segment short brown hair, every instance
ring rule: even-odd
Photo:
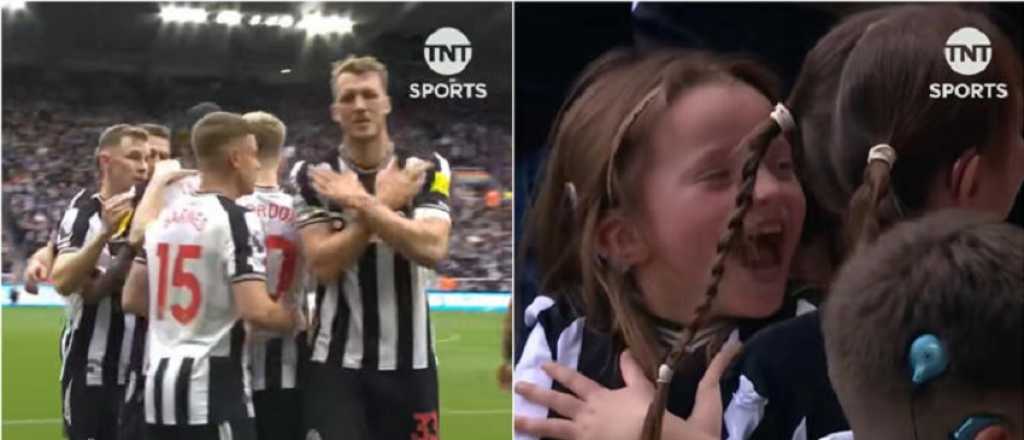
[[[158,124],[154,123],[146,123],[138,125],[138,127],[144,130],[151,137],[158,137],[170,140],[170,132],[169,128],[163,125]]]
[[[1020,272],[1024,264],[1024,230],[976,212],[948,210],[931,214],[918,220],[899,224],[851,257],[840,272],[823,309],[822,326],[830,371],[841,398],[844,391],[857,393],[866,406],[896,396],[911,396],[912,384],[908,363],[908,350],[914,339],[925,333],[934,334],[944,343],[950,364],[939,380],[943,389],[966,401],[991,391],[1020,392],[1022,388],[1023,353],[1024,278]]]
[[[196,122],[192,129],[191,141],[197,163],[201,167],[220,157],[223,147],[241,137],[252,134],[252,130],[247,121],[240,114],[225,112],[211,112]]]
[[[332,96],[336,99],[338,95],[337,84],[338,77],[343,73],[352,73],[357,75],[369,72],[373,72],[377,73],[381,81],[383,88],[386,94],[388,87],[388,74],[387,67],[376,58],[372,56],[365,56],[359,57],[352,55],[340,61],[333,62],[331,66],[331,80],[330,84],[332,92]]]
[[[97,151],[113,146],[120,146],[123,138],[128,137],[145,142],[148,138],[147,132],[139,127],[124,123],[111,126],[105,129],[101,134],[99,138]]]
[[[273,160],[279,157],[281,148],[286,137],[286,127],[284,123],[273,114],[261,111],[247,113],[242,116],[249,125],[252,133],[255,137],[258,145],[258,153],[261,160],[269,159]]]

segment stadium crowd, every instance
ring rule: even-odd
[[[31,253],[34,249],[46,243],[68,201],[81,189],[95,187],[97,178],[93,158],[96,140],[104,127],[123,122],[159,122],[175,130],[174,149],[183,154],[186,165],[192,162],[182,133],[185,110],[198,102],[213,101],[229,111],[267,110],[282,116],[289,129],[286,150],[291,162],[316,158],[337,145],[341,137],[336,125],[327,116],[326,93],[290,86],[260,86],[260,97],[253,96],[254,84],[160,78],[144,80],[134,76],[105,73],[68,73],[22,68],[5,70],[4,84],[18,84],[4,89],[2,130],[3,158],[4,235],[3,273],[10,273],[18,262],[14,257]],[[405,102],[396,105],[391,121],[396,146],[417,146],[417,151],[434,150],[448,158],[455,174],[451,200],[455,214],[449,258],[438,266],[438,276],[460,279],[459,290],[510,290],[512,275],[512,221],[511,202],[505,198],[489,207],[485,196],[490,192],[504,193],[512,184],[512,157],[510,127],[506,124],[475,120],[471,111],[454,118],[427,103]],[[460,172],[471,169],[476,177],[470,182],[460,182]]]

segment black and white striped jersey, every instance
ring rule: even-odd
[[[171,205],[164,208],[156,221],[147,228],[144,253],[135,261],[147,265],[149,326],[145,397],[146,423],[159,425],[214,424],[253,416],[247,361],[244,348],[246,332],[233,296],[232,283],[252,280],[264,282],[266,254],[262,226],[255,214],[237,205],[234,201],[214,193],[197,193],[182,196]]]
[[[237,199],[237,203],[255,213],[263,224],[266,240],[267,260],[266,264],[268,291],[275,300],[305,310],[307,271],[303,260],[298,233],[294,221],[293,197],[277,187],[263,187],[257,186],[254,193]],[[252,330],[247,347],[251,363],[252,387],[254,391],[292,389],[298,386],[297,373],[300,353],[299,340],[293,333],[282,334],[265,330]]]
[[[66,297],[66,319],[61,338],[61,378],[83,376],[87,386],[122,385],[126,383],[129,356],[135,331],[136,317],[122,313],[119,295],[105,296],[94,304],[87,304],[78,293]],[[62,219],[56,241],[58,255],[77,252],[102,231],[102,197],[98,194],[87,195],[83,189],[72,200]],[[102,272],[112,263],[111,246],[105,246],[97,262],[95,272]]]
[[[313,318],[311,356],[313,362],[336,364],[345,368],[377,370],[399,370],[432,368],[436,365],[430,321],[426,286],[433,269],[419,266],[375,237],[355,266],[349,269],[334,283],[318,285],[316,289],[316,306]],[[325,222],[334,230],[344,229],[348,212],[321,196],[311,187],[309,171],[312,166],[327,167],[338,172],[354,170],[368,192],[373,193],[377,170],[362,170],[351,166],[335,152],[318,164],[299,162],[292,168],[291,179],[296,188],[295,205],[298,228]],[[450,221],[449,194],[451,171],[448,161],[436,153],[429,158],[434,164],[417,196],[400,212],[411,218],[438,218]],[[409,156],[399,153],[397,158],[403,167]]]
[[[734,367],[722,380],[725,438],[732,440],[762,440],[782,438],[796,440],[815,440],[850,428],[828,377],[824,343],[819,313],[815,311],[767,327],[746,344]]]
[[[563,296],[556,299],[542,295],[537,297],[525,311],[524,321],[529,331],[527,339],[514,371],[515,380],[530,382],[539,386],[567,392],[561,384],[556,383],[540,368],[544,363],[552,361],[573,369],[610,389],[622,388],[624,384],[619,368],[619,355],[625,348],[620,341],[608,334],[594,331],[588,327],[581,306]],[[706,369],[703,356],[692,356],[684,359],[671,384],[667,408],[671,413],[684,418],[688,417],[693,408],[697,387]],[[736,331],[740,340],[745,340],[767,325],[815,309],[811,302],[788,295],[779,311],[765,319],[739,321]],[[536,418],[563,417],[555,412],[515,394],[513,398],[513,408],[516,415]],[[672,323],[662,322],[658,328],[663,337],[669,337],[679,331],[671,329]],[[518,440],[529,440],[537,438],[517,432],[514,437]]]
[[[131,375],[143,375],[147,368],[146,347],[148,321],[146,317],[136,317],[136,324],[129,362],[129,371]],[[183,196],[194,194],[198,189],[200,178],[196,175],[182,178],[168,185],[164,192],[164,196],[161,206],[166,207]],[[136,187],[138,200],[134,201],[136,206],[143,196],[146,186]],[[136,377],[129,377],[129,388],[143,386],[141,383],[131,383]],[[129,224],[134,219],[135,211],[133,210]],[[129,389],[128,394],[133,390]]]

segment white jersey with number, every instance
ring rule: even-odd
[[[148,266],[148,312],[149,322],[145,404],[146,422],[155,425],[214,424],[253,416],[245,349],[245,328],[233,295],[233,283],[255,280],[265,282],[265,241],[261,223],[255,214],[217,193],[184,194],[163,210],[157,220],[146,230],[145,253],[136,260]]]
[[[265,187],[257,186],[254,193],[237,199],[237,203],[255,213],[262,223],[266,236],[267,264],[267,290],[276,301],[283,302],[288,306],[304,310],[305,298],[306,272],[301,251],[299,237],[294,221],[293,197],[277,187]],[[253,390],[258,391],[296,388],[299,353],[298,339],[291,333],[284,334],[263,330],[253,330],[248,349],[250,355]]]

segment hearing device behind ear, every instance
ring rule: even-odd
[[[949,365],[949,357],[943,342],[935,334],[927,333],[915,338],[910,346],[908,355],[911,380],[914,386],[914,394],[930,382],[945,372]],[[990,414],[977,414],[967,417],[949,436],[949,440],[973,440],[977,434],[986,428],[1003,422],[1002,417]],[[911,415],[915,433],[915,439],[917,438],[916,427],[916,420],[914,420],[914,400],[912,395],[911,406]]]

